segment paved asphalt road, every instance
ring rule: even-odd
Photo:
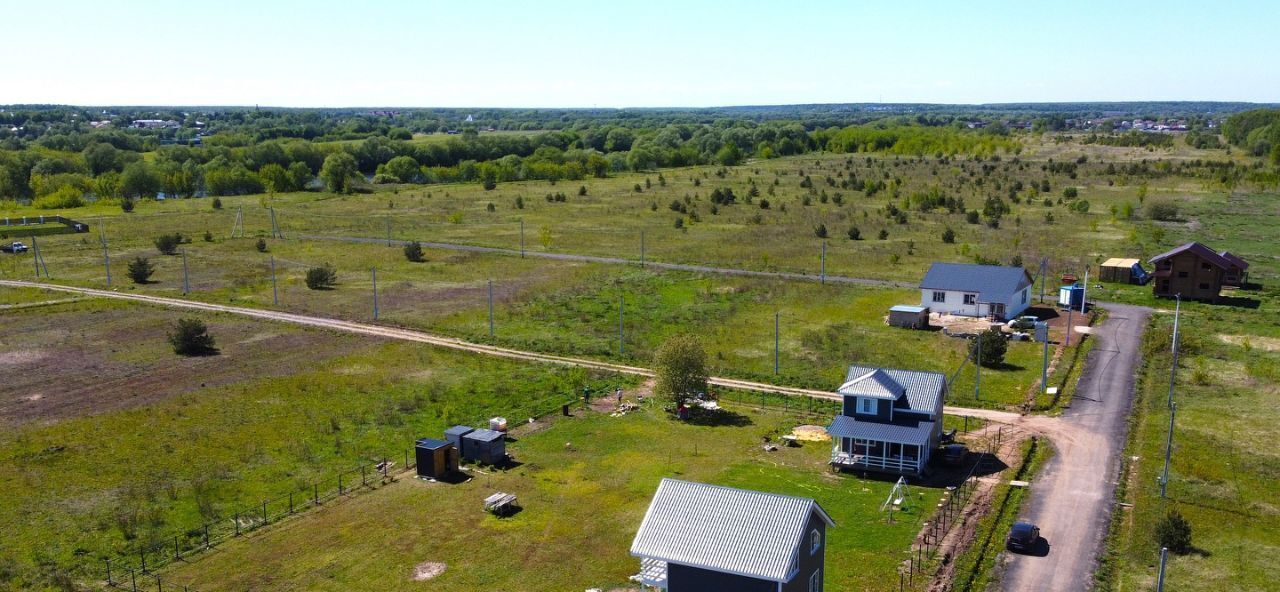
[[[1150,308],[1104,303],[1109,313],[1107,320],[1093,330],[1097,341],[1086,361],[1077,391],[1061,420],[1075,429],[1056,434],[1052,441],[1056,452],[1031,485],[1031,494],[1020,517],[1037,524],[1048,544],[1048,555],[1010,555],[1002,582],[1005,591],[1073,591],[1089,590],[1111,515],[1114,496],[1139,362],[1139,346]]]
[[[652,268],[728,275],[757,277],[845,284],[914,288],[919,285],[914,283],[830,275],[811,274],[791,272],[772,272],[707,266],[645,261],[644,265]],[[423,248],[543,258],[556,260],[629,265],[640,265],[640,261],[622,258],[536,251],[526,251],[522,254],[520,250],[451,243],[421,241]],[[403,245],[409,241],[359,237],[344,237],[309,235],[301,235],[297,238],[309,240],[327,240],[362,243]]]

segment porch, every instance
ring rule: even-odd
[[[837,416],[827,431],[834,439],[830,464],[836,469],[868,470],[919,475],[925,470],[934,444],[934,422],[922,421],[907,423],[881,423],[857,420],[848,416]]]

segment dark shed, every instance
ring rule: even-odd
[[[456,446],[448,441],[429,438],[424,438],[417,441],[415,449],[417,476],[435,479],[442,479],[459,470],[459,454]]]
[[[446,440],[455,446],[463,458],[470,458],[466,454],[463,438],[466,434],[471,433],[475,429],[470,427],[461,425],[457,425],[450,428],[444,432]]]
[[[499,464],[506,459],[505,446],[505,437],[502,433],[487,429],[478,429],[463,435],[463,458],[469,460],[492,465]]]

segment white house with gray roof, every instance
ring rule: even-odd
[[[849,368],[845,382],[836,390],[843,400],[842,413],[834,419],[827,430],[833,441],[831,464],[838,469],[866,470],[914,475],[922,474],[941,437],[943,405],[946,394],[946,377],[940,373],[887,369],[855,365]]]
[[[835,524],[814,499],[717,486],[666,478],[661,481],[633,542],[630,554],[641,559],[640,583],[672,592],[820,592],[823,588],[827,528]]]
[[[920,285],[922,294],[921,305],[928,307],[934,312],[965,316],[984,317],[1000,320],[1015,318],[1029,307],[1032,279],[1025,268],[989,265],[933,263]]]

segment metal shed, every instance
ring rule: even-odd
[[[463,444],[462,455],[464,459],[491,465],[500,464],[506,459],[505,446],[505,437],[502,433],[487,429],[477,429],[462,436]]]
[[[415,449],[417,476],[440,480],[459,470],[459,455],[457,447],[448,441],[430,438],[418,439]]]
[[[450,428],[444,432],[445,438],[448,442],[453,444],[462,456],[462,458],[469,458],[466,454],[463,438],[465,435],[471,433],[475,429],[470,427],[461,425],[457,425]]]
[[[1102,281],[1119,283],[1144,284],[1149,278],[1148,273],[1142,268],[1138,259],[1118,258],[1111,258],[1101,264],[1100,269],[1100,277]]]
[[[1077,284],[1063,286],[1059,288],[1058,306],[1063,308],[1080,309],[1083,303],[1085,295],[1084,286]]]
[[[929,311],[928,307],[909,305],[897,305],[890,308],[888,323],[890,326],[916,329],[923,329],[928,327]]]

